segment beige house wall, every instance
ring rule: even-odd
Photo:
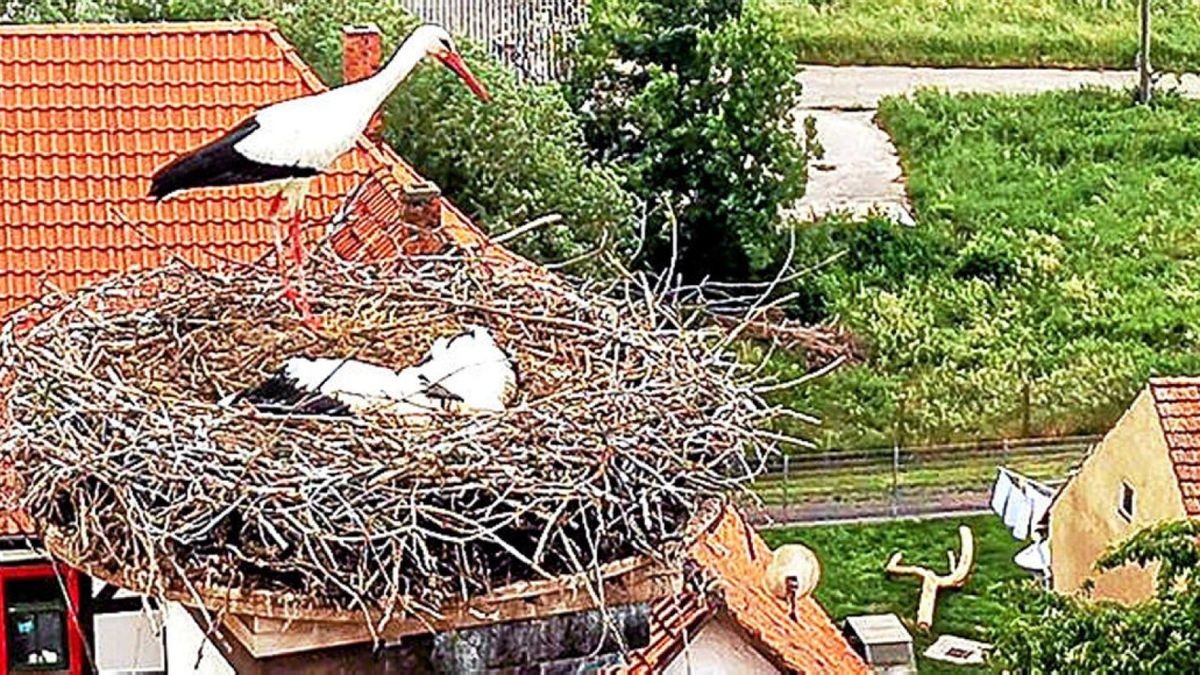
[[[1094,563],[1110,545],[1124,540],[1145,527],[1168,520],[1185,518],[1183,502],[1151,393],[1146,387],[1122,417],[1059,493],[1050,511],[1051,566],[1055,591],[1074,592],[1089,578],[1096,579],[1094,597],[1134,602],[1153,595],[1155,567],[1125,566],[1097,576]],[[1128,520],[1118,512],[1124,481],[1134,489],[1135,500],[1133,518]]]
[[[723,675],[775,675],[781,671],[761,655],[746,639],[742,632],[734,626],[723,616],[719,616],[704,625],[689,642],[686,648],[668,664],[663,675],[696,675],[700,674]]]

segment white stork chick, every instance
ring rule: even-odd
[[[351,359],[292,357],[264,383],[223,399],[223,406],[245,401],[265,413],[309,415],[344,415],[383,412],[399,415],[420,415],[443,409],[459,412],[502,411],[515,392],[516,374],[508,357],[495,343],[490,333],[482,327],[470,327],[464,332],[450,338],[438,338],[426,356],[417,364],[399,371]]]
[[[506,354],[498,347],[489,331],[481,326],[469,326],[466,331],[450,338],[439,337],[434,343],[425,359],[414,367],[426,387],[439,388],[449,393],[467,409],[493,411],[503,411],[516,390],[516,372]]]

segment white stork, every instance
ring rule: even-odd
[[[516,373],[512,362],[485,328],[470,325],[464,332],[449,338],[439,337],[421,362],[399,371],[351,359],[292,357],[270,377],[256,386],[225,398],[221,403],[225,406],[245,402],[266,413],[301,415],[344,415],[380,412],[402,415],[430,413],[437,410],[461,412],[480,411],[503,411],[516,390]]]
[[[331,166],[338,158],[353,147],[384,100],[427,56],[436,59],[457,74],[471,91],[483,101],[490,100],[487,91],[467,67],[446,29],[429,23],[414,30],[380,71],[368,78],[313,95],[286,100],[263,108],[217,139],[177,158],[154,173],[149,194],[159,200],[178,192],[194,188],[275,182],[282,182],[273,210],[278,212],[286,195],[292,223],[289,234],[294,258],[302,260],[299,219],[311,179]],[[276,255],[283,275],[282,234],[277,226],[275,236]],[[289,298],[297,299],[284,274],[284,285]],[[297,305],[310,320],[306,301]]]

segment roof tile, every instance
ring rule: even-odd
[[[1150,388],[1183,499],[1185,511],[1189,516],[1200,516],[1200,378],[1173,377],[1151,379]]]

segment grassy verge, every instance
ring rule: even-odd
[[[781,478],[774,475],[754,481],[754,491],[766,504],[773,505],[831,501],[848,503],[887,499],[891,495],[893,477],[890,468],[872,466],[840,469],[832,471],[805,471],[789,476],[786,486]],[[897,475],[897,486],[902,493],[933,494],[988,490],[995,481],[997,460],[957,466],[927,466],[907,467]],[[1054,480],[1065,477],[1069,469],[1080,461],[1078,454],[1064,455],[1006,464],[1011,468],[1035,479]]]
[[[822,413],[827,423],[814,433],[825,445],[887,444],[898,425],[909,442],[1029,433],[1043,435],[1102,432],[1116,419],[1151,374],[1195,374],[1200,372],[1200,257],[1200,199],[1200,103],[1164,96],[1149,108],[1133,106],[1122,92],[1078,91],[1023,97],[921,95],[883,102],[879,117],[898,143],[919,225],[909,229],[881,222],[824,224],[807,229],[801,246],[814,261],[843,250],[847,255],[811,279],[812,290],[829,316],[839,316],[868,343],[870,356],[866,366],[847,369],[796,393],[795,406]]]
[[[1137,4],[1132,0],[892,0],[883,3],[868,0],[766,0],[781,18],[791,42],[804,60],[817,63],[960,65],[1003,65],[1132,68],[1137,47],[1138,23]],[[1193,3],[1182,0],[1153,1],[1152,5],[1153,35],[1152,61],[1158,68],[1195,69],[1200,63],[1200,16]]]
[[[916,639],[919,654],[940,634],[947,633],[986,640],[1000,608],[990,591],[998,583],[1026,577],[1026,573],[1012,563],[1012,557],[1025,543],[1013,540],[998,518],[991,515],[954,520],[900,521],[880,524],[763,530],[763,536],[772,547],[792,542],[802,543],[815,551],[823,563],[823,577],[815,595],[836,621],[853,614],[892,612],[900,616]],[[919,580],[907,577],[891,578],[882,571],[888,557],[896,550],[904,552],[906,561],[943,570],[947,567],[946,551],[959,549],[957,527],[959,523],[970,525],[976,537],[976,567],[966,587],[957,591],[946,591],[940,596],[932,633],[917,630],[914,621],[919,592]],[[969,670],[920,659],[921,673],[963,673]]]

